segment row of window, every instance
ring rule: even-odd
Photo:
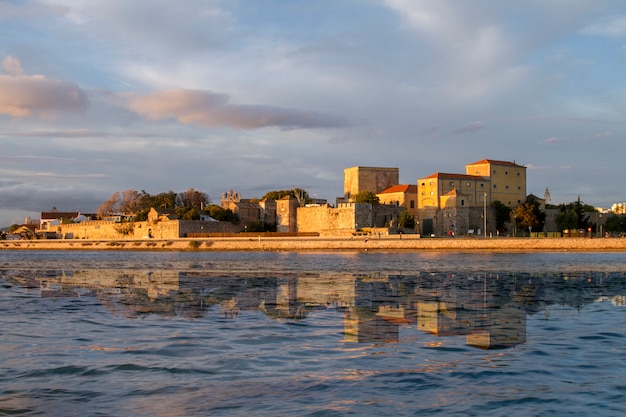
[[[495,175],[498,172],[495,169],[491,172]],[[509,171],[505,171],[505,175],[507,176],[509,175]],[[521,173],[519,172],[517,172],[517,176],[520,177],[521,175]]]

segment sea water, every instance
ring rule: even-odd
[[[108,252],[18,251],[0,253],[0,415],[119,416],[285,416],[416,415],[523,416],[583,415],[621,416],[626,414],[626,253],[430,253],[342,252],[338,253],[236,252]]]

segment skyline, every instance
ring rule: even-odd
[[[626,80],[622,75],[626,62],[626,3],[616,0],[498,2],[482,0],[464,2],[407,0],[273,1],[136,0],[132,2],[33,0],[0,2],[0,206],[0,226],[10,225],[49,210],[92,212],[114,192],[134,189],[154,194],[191,188],[207,193],[214,203],[231,188],[247,198],[260,197],[269,191],[298,187],[330,202],[343,195],[343,169],[354,166],[399,167],[401,183],[409,184],[437,172],[464,173],[466,164],[485,159],[512,161],[527,167],[527,191],[541,197],[548,187],[554,204],[574,202],[579,195],[585,203],[604,208],[626,200],[621,182],[626,130]]]

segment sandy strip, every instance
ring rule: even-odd
[[[497,252],[502,251],[525,252],[537,251],[542,252],[622,252],[626,251],[626,238],[465,238],[422,238],[404,235],[379,238],[354,237],[350,238],[313,238],[309,237],[293,238],[213,238],[161,240],[157,239],[127,240],[40,240],[0,241],[0,250],[106,250],[195,251],[331,251],[344,250],[349,251],[360,250],[398,251],[402,250],[417,251],[484,251]]]

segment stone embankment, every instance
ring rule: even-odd
[[[626,239],[620,238],[447,238],[421,238],[409,235],[401,236],[398,235],[380,238],[375,237],[331,238],[307,237],[273,238],[252,237],[220,238],[174,239],[106,240],[34,240],[0,241],[0,250],[93,250],[186,251],[190,250],[201,251],[339,251],[369,250],[380,251],[452,251],[529,252],[533,251],[546,252],[626,252]]]

